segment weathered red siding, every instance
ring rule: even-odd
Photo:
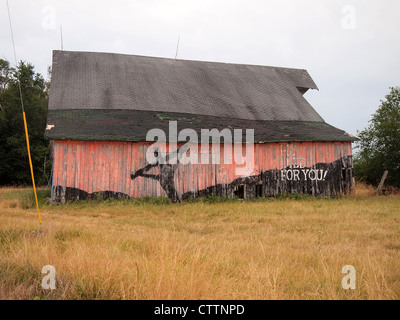
[[[233,188],[226,188],[235,181],[234,185],[257,183],[264,185],[263,195],[272,195],[282,192],[306,192],[305,182],[311,184],[311,188],[322,184],[326,177],[326,173],[321,171],[333,171],[327,167],[310,172],[306,175],[306,168],[313,168],[318,164],[330,165],[337,162],[342,170],[347,170],[344,177],[336,177],[342,173],[337,170],[330,178],[332,186],[324,187],[324,191],[311,193],[331,193],[346,192],[352,185],[351,142],[294,142],[292,143],[276,143],[256,144],[254,148],[254,170],[249,179],[241,178],[235,175],[236,164],[223,164],[223,145],[221,145],[221,164],[196,164],[178,165],[168,174],[174,174],[172,183],[178,197],[192,193],[196,197],[200,191],[218,185],[222,186],[222,193],[231,196]],[[145,157],[147,149],[151,143],[143,142],[138,143],[130,142],[100,142],[62,141],[54,141],[53,150],[53,191],[53,200],[64,202],[69,199],[86,198],[85,194],[93,194],[99,192],[107,192],[136,198],[146,196],[170,196],[159,182],[164,171],[157,166],[147,169],[145,174],[132,176],[135,172],[146,167],[147,163]],[[312,181],[302,182],[301,187],[296,187],[297,180],[308,180]],[[70,196],[66,190],[74,190]],[[274,179],[274,183],[270,184],[268,180]],[[258,180],[250,179],[259,176]],[[153,178],[158,175],[158,179]]]

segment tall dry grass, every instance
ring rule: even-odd
[[[35,235],[31,232],[38,229],[35,208],[24,209],[24,194],[31,191],[15,189],[0,189],[0,299],[400,299],[400,198],[393,196],[375,196],[367,186],[358,186],[356,195],[336,199],[290,199],[216,203],[153,204],[144,202],[114,201],[72,203],[63,206],[41,204],[42,234]],[[57,270],[56,290],[50,291],[41,289],[42,267],[49,264]],[[345,275],[341,273],[343,265],[353,265],[356,270],[356,290],[344,290],[340,283]]]

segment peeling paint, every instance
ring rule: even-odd
[[[245,177],[235,176],[235,164],[161,164],[147,164],[146,159],[146,151],[151,143],[143,142],[100,142],[64,141],[58,140],[53,143],[53,201],[62,202],[97,197],[100,192],[102,197],[125,198],[136,198],[146,196],[155,197],[159,196],[168,197],[174,201],[178,201],[193,197],[205,196],[209,194],[224,195],[231,197],[242,194],[245,199],[260,196],[275,196],[282,193],[299,193],[334,196],[349,193],[353,186],[353,167],[350,142],[324,142],[274,143],[256,144],[254,150],[254,160],[255,166],[253,175]],[[221,145],[221,159],[223,159],[223,145]],[[210,146],[211,153],[214,146]]]

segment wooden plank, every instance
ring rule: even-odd
[[[351,144],[302,142],[304,143],[276,143],[257,145],[255,149],[254,173],[250,179],[242,180],[235,173],[236,163],[216,165],[211,163],[196,165],[192,164],[182,165],[173,173],[175,183],[173,187],[180,196],[188,192],[197,197],[200,191],[203,195],[210,190],[217,192],[216,186],[219,185],[218,192],[231,196],[238,184],[248,184],[243,189],[245,198],[251,198],[256,195],[269,196],[275,195],[281,192],[291,192],[335,195],[339,194],[341,190],[349,192],[352,182]],[[54,145],[53,174],[53,185],[60,190],[55,197],[57,202],[62,200],[58,194],[62,194],[68,187],[71,201],[78,193],[81,197],[94,192],[105,191],[113,193],[122,193],[133,197],[167,195],[158,179],[144,176],[140,176],[132,180],[129,174],[147,166],[145,158],[147,144],[134,142],[92,142],[70,141],[56,141]],[[148,175],[168,174],[168,170],[162,174],[159,167],[154,167],[144,173]],[[341,175],[342,169],[346,170],[346,175]],[[222,159],[225,151],[222,147],[221,155]],[[215,150],[211,149],[210,158]]]
[[[377,189],[375,193],[378,194],[380,193],[383,186],[386,178],[388,174],[388,170],[385,170],[380,182]]]

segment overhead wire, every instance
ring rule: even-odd
[[[23,101],[22,89],[21,82],[21,74],[19,74],[18,79],[18,83],[19,93],[22,111],[23,117],[25,134],[27,147],[28,156],[31,174],[32,182],[34,193],[36,206],[39,225],[39,233],[41,230],[41,224],[42,224],[39,207],[36,188],[34,177],[34,174],[32,162],[30,150],[28,128],[26,118]],[[8,15],[11,35],[15,64],[17,68],[17,57],[15,47],[14,37],[12,25],[10,12],[8,0],[6,0]]]

